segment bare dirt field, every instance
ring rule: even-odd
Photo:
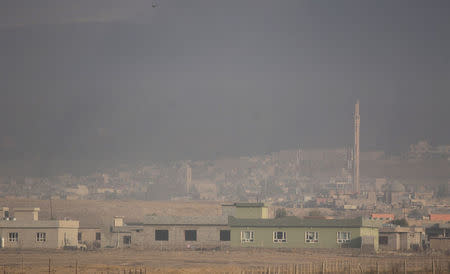
[[[87,252],[58,250],[0,250],[0,265],[5,273],[138,273],[241,273],[246,270],[250,273],[267,272],[270,268],[273,273],[315,273],[319,272],[334,273],[350,273],[366,273],[374,270],[378,267],[380,273],[385,272],[392,273],[392,270],[401,270],[405,266],[413,273],[426,273],[434,268],[436,273],[448,273],[450,265],[450,257],[440,254],[429,256],[422,254],[397,254],[393,253],[381,255],[371,254],[361,254],[359,250],[347,249],[336,250],[322,249],[275,250],[261,249],[253,249],[217,251],[172,251],[134,250],[130,249],[120,250],[112,250],[90,251]]]

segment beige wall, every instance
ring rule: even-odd
[[[379,247],[382,250],[399,250],[400,248],[400,238],[399,233],[386,233],[380,232],[379,235],[379,237],[388,237],[388,243],[386,244],[380,244]]]
[[[419,232],[382,232],[381,231],[380,236],[387,236],[388,238],[388,244],[386,245],[380,245],[381,250],[409,250],[413,244],[414,245],[422,246],[421,240],[421,233]]]
[[[430,247],[431,249],[440,250],[450,250],[450,238],[431,238],[430,241]]]
[[[74,228],[9,228],[1,230],[1,236],[4,240],[5,248],[61,248],[66,245],[71,246],[76,246],[77,240],[77,234],[78,230]],[[18,233],[18,242],[9,242],[9,233]],[[37,233],[46,233],[46,242],[37,242]]]
[[[38,219],[38,211],[14,211],[14,218],[18,221],[37,221]]]
[[[4,239],[5,248],[61,248],[65,246],[76,246],[77,242],[78,227],[79,225],[78,221],[32,221],[28,222],[12,221],[2,221],[0,224],[0,237]],[[37,242],[37,233],[46,233],[46,238],[45,242]],[[15,242],[9,242],[9,233],[18,233],[18,240]]]
[[[374,250],[377,251],[379,250],[379,229],[374,227],[362,227],[361,230],[360,234],[362,238],[363,239],[362,244],[367,245],[373,245]]]
[[[196,225],[188,226],[160,226],[143,226],[137,229],[130,229],[131,233],[131,246],[135,247],[155,249],[182,249],[187,248],[187,246],[198,248],[208,248],[223,247],[231,245],[229,241],[220,241],[220,230],[230,230],[225,226],[194,226]],[[155,241],[155,230],[168,230],[169,234],[169,241]],[[185,241],[185,230],[197,230],[197,241]],[[122,239],[125,234],[120,234],[120,245],[123,246],[123,242]],[[117,235],[112,237],[112,239],[117,238]],[[141,231],[139,233],[135,230]]]
[[[103,245],[101,245],[101,241],[103,240],[103,234],[99,228],[80,228],[77,233],[81,233],[81,243],[86,244],[88,248],[99,248]],[[96,240],[96,233],[100,233],[101,237],[101,239],[100,240]]]

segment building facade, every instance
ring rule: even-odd
[[[19,210],[14,210],[15,214],[21,212],[17,215],[18,219],[15,217],[7,217],[3,216],[0,221],[0,230],[1,248],[48,248],[53,249],[62,248],[68,246],[77,246],[77,238],[79,225],[79,221],[71,220],[39,220],[38,217],[39,208],[20,208]]]
[[[273,219],[240,219],[233,217],[229,217],[229,224],[231,231],[231,247],[238,247],[284,248],[337,248],[344,247],[359,248],[368,247],[374,250],[378,250],[378,227],[375,223],[361,218],[349,220],[323,219],[301,219],[291,216]]]
[[[395,226],[385,226],[380,229],[379,234],[379,244],[380,250],[391,251],[403,250],[418,249],[422,248],[425,240],[425,231],[423,228],[415,227],[405,227]]]
[[[143,222],[139,223],[130,223],[119,226],[113,226],[111,231],[110,240],[110,245],[124,248],[129,247],[151,249],[159,249],[164,250],[175,249],[179,250],[184,249],[210,249],[228,247],[230,244],[230,231],[228,227],[228,220],[226,216],[194,216],[190,217],[184,216],[147,216]]]

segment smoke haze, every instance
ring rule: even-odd
[[[449,144],[450,132],[447,121],[450,116],[450,3],[446,1],[267,1],[263,0],[195,1],[161,1],[158,8],[151,8],[151,1],[98,1],[3,1],[0,5],[0,89],[0,160],[5,170],[21,169],[30,166],[44,173],[60,168],[78,171],[108,164],[132,161],[207,159],[223,156],[259,154],[295,147],[341,147],[352,144],[352,113],[356,98],[361,100],[361,150],[380,149],[395,153],[408,150],[408,145],[424,138],[435,144]]]

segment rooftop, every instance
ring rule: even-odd
[[[265,207],[265,204],[263,203],[235,203],[233,204],[237,207]]]
[[[40,211],[40,208],[36,207],[35,208],[31,207],[16,207],[18,208],[14,208],[14,212],[27,212]]]
[[[144,220],[141,224],[144,225],[217,225],[224,226],[228,224],[227,216],[146,216]]]
[[[347,227],[378,227],[377,223],[375,222],[364,220],[363,218],[349,219],[301,219],[297,217],[293,216],[289,216],[280,218],[272,219],[238,219],[234,217],[230,216],[229,219],[229,226],[234,227]]]

